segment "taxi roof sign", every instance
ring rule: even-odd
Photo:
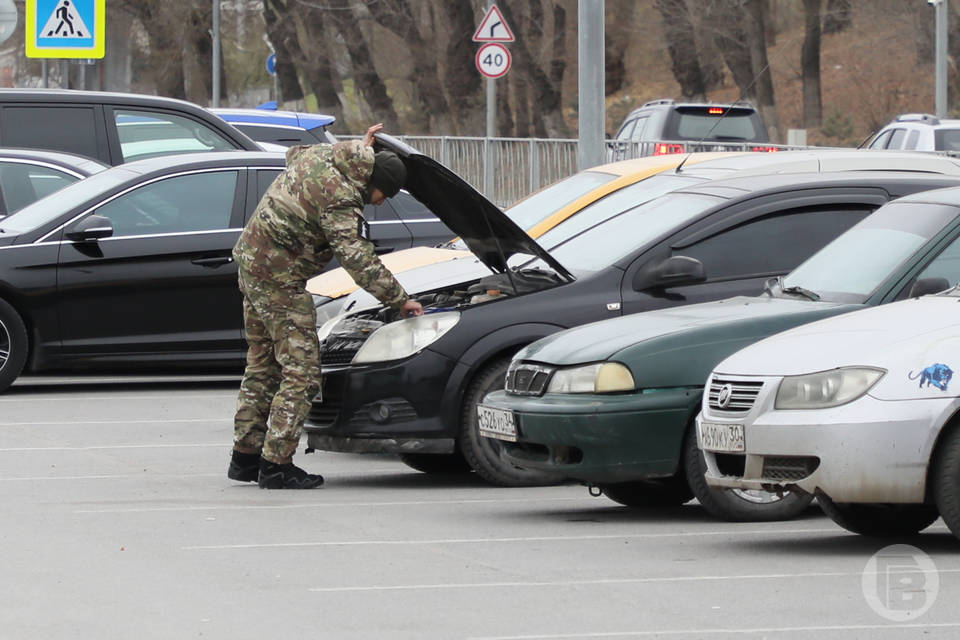
[[[32,58],[103,58],[105,54],[105,12],[106,0],[27,0],[25,16],[26,56]]]
[[[491,5],[472,38],[473,42],[514,42],[515,38],[505,19],[496,4]]]

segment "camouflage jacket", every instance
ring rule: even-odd
[[[374,151],[357,140],[329,145],[295,146],[286,151],[286,168],[268,188],[233,250],[233,255],[240,269],[252,279],[271,281],[280,286],[304,286],[307,279],[321,272],[334,256],[356,283],[387,305],[399,309],[408,297],[401,285],[377,256],[371,243],[359,235],[363,204],[362,192],[373,170]]]

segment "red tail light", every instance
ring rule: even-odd
[[[722,115],[724,111],[722,108],[712,107],[714,108],[708,108],[708,114],[711,115]]]
[[[686,149],[684,144],[678,144],[656,143],[654,150],[654,155],[664,155],[681,153],[685,153]]]
[[[750,150],[757,152],[775,152],[779,151],[779,147],[769,146],[755,146]]]

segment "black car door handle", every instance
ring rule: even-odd
[[[228,256],[222,256],[220,257],[216,257],[198,258],[191,260],[191,263],[197,265],[212,268],[218,267],[233,262],[233,258]]]

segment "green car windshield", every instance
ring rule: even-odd
[[[536,242],[549,251],[564,267],[573,272],[598,271],[612,264],[635,249],[719,203],[723,199],[693,194],[677,194],[661,197],[680,188],[692,186],[705,180],[701,178],[671,174],[659,174],[618,190],[586,207],[541,236]],[[529,268],[543,267],[539,260],[528,263],[532,257],[523,253],[510,257],[509,266]]]
[[[912,202],[900,203],[892,202],[879,209],[830,243],[803,263],[782,280],[781,291],[787,292],[804,290],[817,293],[824,301],[851,303],[863,303],[878,287],[956,217],[956,208],[935,204]]]

